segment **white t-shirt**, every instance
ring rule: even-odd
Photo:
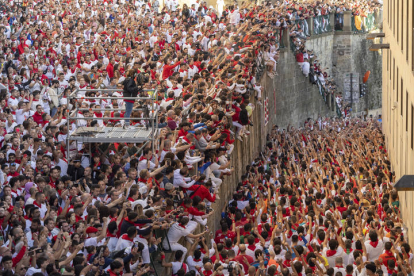
[[[177,243],[180,239],[181,237],[189,235],[190,233],[187,229],[182,227],[183,226],[179,226],[179,223],[174,223],[176,224],[173,224],[167,234],[170,244],[175,243]],[[167,239],[163,240],[166,241],[167,241]]]
[[[338,250],[337,248],[336,253],[331,256],[327,257],[326,252],[327,254],[328,249],[326,246],[323,250],[322,255],[327,258],[328,262],[330,267],[335,267],[335,258],[340,257],[342,256],[343,252],[344,252],[342,247],[338,247]]]
[[[29,118],[30,116],[34,115],[34,112],[30,110],[25,112],[24,111],[23,109],[20,109],[16,110],[16,122],[18,125],[23,124],[23,122]]]
[[[383,241],[381,240],[379,240],[377,245],[374,247],[371,245],[369,240],[365,242],[365,245],[367,252],[369,258],[368,261],[373,262],[378,259],[381,254],[383,253],[384,245]]]
[[[310,66],[309,62],[303,62],[302,65],[302,70],[303,74],[308,75],[310,70]]]

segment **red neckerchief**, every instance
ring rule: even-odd
[[[392,275],[394,273],[398,273],[398,271],[394,269],[392,270],[387,267],[388,275]]]
[[[338,252],[335,250],[327,250],[326,252],[326,256],[329,257],[330,257],[336,254]]]
[[[284,266],[287,267],[291,267],[291,260],[285,260],[283,263]]]
[[[121,239],[131,241],[129,242],[133,242],[133,239],[129,238],[127,234],[123,234],[121,237]]]
[[[139,179],[138,177],[138,182],[146,183],[149,181],[146,179],[144,179],[140,177]]]
[[[131,221],[130,221],[127,217],[123,220],[126,221],[131,224],[134,225],[135,225],[137,224]]]
[[[377,247],[378,243],[378,241],[375,242],[371,241],[370,240],[370,245],[375,248]]]

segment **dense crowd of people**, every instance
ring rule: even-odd
[[[262,90],[258,78],[264,66],[268,77],[275,78],[278,57],[280,30],[289,30],[293,35],[296,18],[321,13],[325,10],[352,9],[358,3],[365,5],[371,1],[336,1],[329,3],[243,3],[214,8],[199,0],[189,6],[170,0],[161,9],[159,1],[23,1],[2,2],[0,55],[3,89],[0,94],[1,167],[0,174],[0,253],[1,275],[35,276],[153,274],[155,268],[149,264],[158,261],[175,275],[293,275],[314,274],[341,275],[410,274],[411,250],[404,237],[399,214],[398,194],[391,187],[393,180],[382,134],[376,122],[360,120],[326,120],[308,124],[302,129],[273,130],[268,136],[266,150],[248,167],[231,200],[222,213],[221,229],[214,233],[206,227],[209,217],[216,211],[210,207],[218,198],[223,180],[233,172],[230,160],[236,139],[242,141],[248,138],[254,108],[262,108]],[[131,143],[77,143],[66,138],[81,126],[120,127],[127,129],[148,126],[147,109],[157,110],[159,117],[159,138],[151,144]],[[154,97],[156,90],[158,101],[149,107],[150,101],[128,99],[138,96]],[[152,260],[153,252],[161,252],[160,259]],[[76,93],[78,99],[69,99],[70,93]],[[82,119],[67,121],[76,115]],[[75,107],[81,108],[78,114],[74,114]],[[163,251],[172,252],[168,259]]]

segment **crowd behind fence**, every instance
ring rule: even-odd
[[[371,13],[361,15],[354,13],[335,13],[324,15],[320,15],[305,19],[301,18],[296,18],[294,27],[289,29],[290,31],[294,30],[297,34],[293,37],[299,37],[304,40],[321,35],[334,32],[341,32],[348,31],[352,34],[361,34],[368,33],[381,28],[382,18],[382,12],[378,10]],[[338,117],[342,117],[347,112],[344,112],[344,106],[338,105],[336,91],[332,91],[321,83],[321,81],[316,77],[314,82],[318,87],[320,93],[325,103],[334,111],[335,111]],[[287,28],[281,28],[276,31],[276,43],[278,43],[280,48],[285,48],[288,42],[293,53],[298,50],[298,49],[293,38]],[[350,23],[350,27],[346,25]]]

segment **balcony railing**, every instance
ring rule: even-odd
[[[355,33],[365,33],[370,32],[376,28],[376,22],[374,14],[368,14],[367,16],[353,15],[351,19],[352,32]]]
[[[314,17],[313,18],[313,34],[315,35],[319,35],[325,33],[332,32],[331,20],[331,16],[334,16],[334,14],[329,14],[327,15],[322,15]]]

